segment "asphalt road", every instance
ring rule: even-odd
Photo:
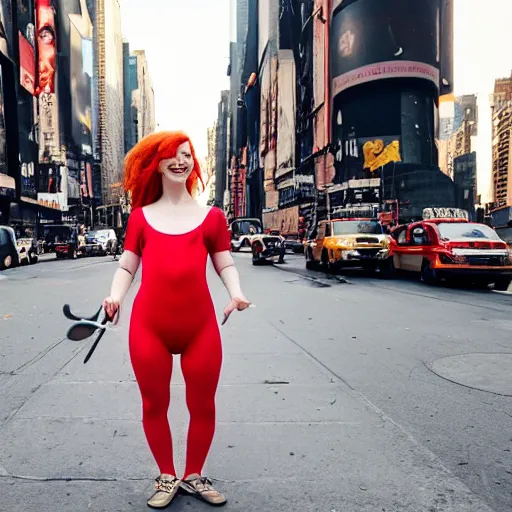
[[[411,279],[386,281],[352,272],[343,279],[304,270],[302,257],[289,256],[286,265],[252,268],[248,253],[235,256],[247,295],[257,307],[233,317],[223,329],[225,356],[219,396],[217,435],[206,470],[231,499],[226,510],[245,511],[384,512],[509,512],[512,508],[512,340],[511,295],[479,290],[428,287]],[[59,311],[66,301],[83,314],[96,309],[107,290],[116,265],[108,257],[84,260],[51,262],[0,273],[0,511],[119,511],[144,510],[155,469],[140,428],[140,401],[126,349],[129,299],[120,325],[106,335],[90,364],[81,363],[88,346],[64,340],[68,323]],[[187,414],[183,398],[181,377],[177,371],[171,414],[179,461],[183,459]],[[219,314],[227,295],[209,269],[212,292]],[[174,510],[207,510],[203,505],[182,496],[170,508]]]

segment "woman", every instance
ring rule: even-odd
[[[143,413],[143,426],[149,446],[160,469],[155,485],[156,491],[147,504],[152,508],[165,508],[171,503],[179,488],[213,505],[223,505],[227,501],[201,473],[214,436],[215,424],[215,397],[222,360],[221,340],[212,301],[206,281],[206,262],[209,255],[230,296],[230,300],[224,311],[224,323],[234,310],[243,311],[250,305],[241,291],[238,274],[230,252],[230,239],[224,213],[218,208],[203,208],[192,198],[202,180],[199,167],[190,139],[182,132],[164,132],[149,135],[138,143],[127,156],[125,162],[125,188],[131,195],[133,209],[129,219],[120,266],[114,277],[110,296],[103,301],[107,313],[112,319],[116,316],[141,261],[143,265],[142,282],[133,306],[130,325],[129,342],[131,360],[142,397]],[[186,400],[190,415],[185,476],[183,480],[177,478],[174,464],[171,434],[167,416],[170,399],[170,385],[174,354],[181,354],[181,366],[186,386]]]

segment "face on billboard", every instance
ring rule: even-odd
[[[352,86],[379,79],[397,77],[411,77],[424,78],[439,84],[439,12],[437,0],[425,0],[419,3],[408,0],[358,0],[339,10],[333,18],[331,35],[333,92],[334,95]]]
[[[55,35],[54,16],[53,9],[50,7],[39,5],[37,9],[37,17],[38,23],[37,38],[39,58],[39,75],[37,95],[39,95],[43,92],[48,93],[55,93],[56,53],[56,46]]]

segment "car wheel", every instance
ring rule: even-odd
[[[495,282],[494,286],[494,290],[499,291],[508,291],[508,287],[509,288],[512,281],[511,279],[507,278],[500,278]]]
[[[396,273],[396,270],[394,265],[394,261],[393,257],[389,257],[385,262],[380,265],[380,276],[385,279],[390,279],[394,277]]]
[[[305,254],[306,265],[306,269],[310,270],[314,270],[316,266],[316,264],[313,258],[312,252],[310,248],[306,248],[304,252]]]
[[[333,271],[333,266],[330,264],[327,251],[325,249],[322,253],[321,257],[321,261],[322,269],[324,272],[329,273]]]
[[[425,260],[422,267],[421,276],[421,280],[426,284],[431,285],[435,285],[439,283],[439,279],[436,271],[431,268],[430,260]]]
[[[256,266],[262,263],[263,259],[261,255],[262,246],[260,244],[256,243],[252,246],[252,264]]]
[[[13,264],[13,259],[11,255],[8,255],[4,258],[3,263],[3,268],[6,269],[10,269]]]

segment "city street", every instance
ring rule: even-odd
[[[224,341],[224,366],[218,396],[217,432],[205,472],[230,499],[225,511],[252,512],[509,512],[512,508],[512,294],[480,290],[430,287],[411,279],[384,280],[351,272],[342,278],[304,270],[303,256],[288,255],[286,265],[253,267],[249,252],[235,255],[245,294],[256,306],[243,313],[235,313],[221,330]],[[157,470],[148,450],[140,421],[140,399],[127,351],[128,312],[137,288],[133,287],[118,326],[107,332],[87,366],[82,363],[91,343],[75,343],[64,338],[70,323],[61,313],[63,304],[68,302],[76,313],[93,314],[107,293],[117,264],[110,257],[68,261],[49,261],[0,273],[0,512],[144,511]],[[179,469],[183,468],[185,438],[188,421],[181,373],[176,363],[170,414]],[[221,283],[209,267],[208,274],[219,319],[228,297]],[[168,510],[203,511],[210,507],[180,495]]]

